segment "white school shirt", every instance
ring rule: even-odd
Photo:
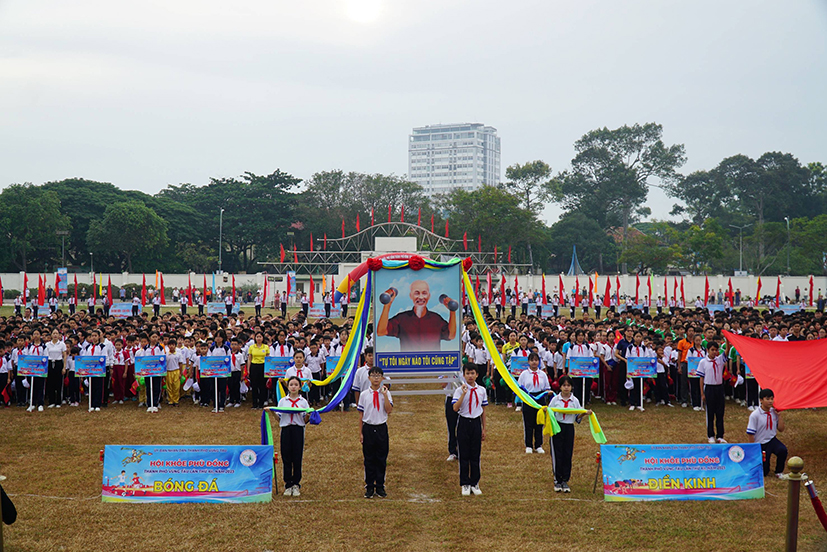
[[[485,348],[478,348],[472,344],[467,354],[469,362],[479,365],[486,364],[492,359]]]
[[[465,418],[474,419],[482,415],[483,411],[483,407],[488,405],[486,389],[478,385],[471,386],[466,384],[468,390],[460,405],[458,412],[459,415]],[[455,390],[453,395],[452,404],[456,404],[463,392],[461,385]]]
[[[361,392],[357,408],[362,414],[362,420],[364,424],[373,425],[380,425],[386,423],[388,419],[388,414],[385,408],[385,398],[379,389],[375,391],[369,387],[365,391]],[[393,406],[392,396],[389,390],[387,394],[390,405]],[[374,406],[378,403],[379,407]]]
[[[568,399],[564,399],[561,394],[556,394],[551,400],[548,407],[561,408],[569,408],[580,409],[581,406],[577,397],[572,394]],[[556,412],[554,414],[557,421],[560,423],[574,424],[576,415]]]
[[[232,351],[230,355],[231,361],[231,372],[241,372],[242,368],[246,363],[246,358],[245,354],[241,351],[237,353],[232,353]]]
[[[132,298],[132,305],[135,306],[140,306],[141,302],[139,298],[137,296]]]
[[[452,397],[456,389],[460,387],[460,382],[464,381],[461,370],[459,370],[451,380],[450,383],[445,386],[444,390],[446,397]],[[447,378],[452,376],[440,376],[440,378]]]
[[[99,343],[94,345],[90,344],[85,348],[81,349],[80,356],[105,356],[105,347]]]
[[[285,342],[285,344],[281,345],[277,343],[270,347],[270,356],[279,357],[288,357],[292,358],[294,353],[293,348],[289,343]]]
[[[75,372],[75,360],[73,356],[68,356],[66,362],[66,368],[68,372]]]
[[[295,425],[304,427],[306,425],[304,419],[304,413],[289,413],[277,412],[279,419],[279,427],[285,427],[291,425]],[[297,399],[292,399],[288,396],[285,396],[280,399],[277,406],[280,408],[310,408],[309,404],[305,398],[299,395]]]
[[[113,354],[113,365],[122,366],[127,366],[129,359],[129,352],[125,349],[121,349],[121,351],[115,351]]]
[[[50,341],[45,344],[45,350],[49,360],[52,361],[58,361],[63,359],[63,354],[66,350],[66,344],[62,341],[58,341],[57,343],[53,343]]]
[[[261,306],[262,304],[262,300],[261,295],[256,295],[255,300],[255,306]]]
[[[182,365],[186,363],[184,356],[180,351],[176,349],[175,353],[166,353],[166,368],[167,372],[172,372],[180,369]]]
[[[305,363],[312,373],[316,374],[320,373],[325,364],[326,359],[326,355],[320,347],[315,357],[310,352],[309,347],[305,349]]]
[[[536,394],[550,389],[550,386],[547,374],[538,368],[535,372],[529,368],[521,373],[518,379],[518,384],[527,390],[530,394]]]
[[[106,365],[111,367],[114,363],[114,346],[112,342],[105,338],[103,344],[104,349],[104,353],[107,357],[106,361]]]
[[[87,300],[87,304],[90,308],[95,306],[95,299],[92,297],[91,297]]]
[[[696,376],[704,378],[704,385],[719,385],[723,383],[723,373],[726,362],[726,358],[724,354],[720,354],[715,358],[710,360],[708,357],[702,358],[699,362]]]
[[[32,342],[29,346],[25,347],[22,354],[27,355],[42,356],[46,354],[46,350],[45,343],[41,341],[40,345],[34,345]]]
[[[160,296],[156,295],[153,299],[152,301],[153,305],[158,306],[162,305],[161,304]]]
[[[644,345],[636,346],[633,344],[626,349],[626,358],[632,358],[655,357],[657,353],[652,349],[649,348]]]
[[[593,357],[594,355],[592,349],[590,345],[586,343],[580,345],[576,344],[571,344],[568,349],[567,354],[567,358],[576,357]]]
[[[312,373],[307,366],[303,366],[299,372],[295,365],[287,369],[285,373],[285,380],[293,376],[296,376],[303,380],[311,379]]]
[[[10,353],[7,353],[0,358],[0,373],[7,373],[11,371],[12,366],[11,357]]]
[[[752,412],[749,417],[746,433],[754,436],[755,443],[765,444],[777,436],[778,417],[777,412],[773,407],[768,412],[759,407]]]

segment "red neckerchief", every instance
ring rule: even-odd
[[[476,399],[478,406],[480,403],[479,399],[477,396],[476,392],[477,386],[476,386],[469,388],[470,393],[469,404],[469,415],[471,414],[474,406],[473,401]]]
[[[534,386],[538,386],[539,384],[539,370],[535,370],[537,371],[532,371],[533,380],[533,384]]]
[[[561,397],[561,401],[564,403],[564,408],[568,408],[570,403],[573,400],[571,399],[562,399]],[[566,419],[566,415],[564,412],[563,417],[564,421]]]
[[[378,389],[377,391],[374,391],[373,400],[373,404],[374,408],[378,411],[380,410],[379,393]]]
[[[767,418],[766,419],[766,429],[768,429],[772,430],[773,428],[773,424],[771,415],[771,411],[767,411],[766,414]]]
[[[288,397],[288,401],[291,403],[291,407],[296,408],[297,408],[297,404],[301,399],[301,397],[294,399]],[[291,424],[293,423],[294,419],[294,413],[291,412]]]

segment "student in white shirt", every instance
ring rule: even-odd
[[[66,345],[62,339],[59,331],[55,328],[51,334],[51,340],[45,344],[45,350],[49,360],[48,367],[48,374],[46,384],[46,397],[49,409],[55,407],[60,408],[62,401],[63,373],[67,354]]]
[[[775,476],[780,478],[786,463],[788,452],[787,448],[777,437],[777,433],[785,431],[785,423],[778,411],[773,408],[774,394],[771,389],[765,388],[759,392],[760,407],[756,409],[750,414],[746,431],[748,442],[756,442],[760,444],[764,456],[763,467],[765,477],[769,475],[771,456],[776,455]]]
[[[484,407],[488,404],[486,391],[476,383],[477,374],[475,365],[467,362],[463,367],[463,377],[465,381],[454,393],[453,400],[453,410],[459,414],[457,425],[457,439],[459,455],[461,495],[467,496],[471,494],[480,495],[479,482],[481,477],[480,464],[481,446],[486,434],[486,419]]]
[[[570,476],[575,434],[573,422],[580,423],[583,416],[591,414],[591,409],[585,413],[575,415],[566,413],[554,412],[555,417],[559,424],[561,431],[552,437],[552,456],[555,481],[554,486],[555,492],[571,493],[568,483]],[[568,376],[564,376],[559,379],[560,389],[560,394],[554,396],[550,402],[549,408],[562,408],[581,409],[578,399],[572,393],[572,379]]]
[[[300,491],[302,476],[302,459],[305,440],[305,428],[310,416],[310,412],[300,413],[293,413],[279,412],[280,441],[283,469],[283,477],[285,485],[284,496],[300,496]],[[299,395],[302,383],[297,376],[291,376],[287,382],[288,395],[281,398],[277,406],[281,408],[287,408],[310,409],[309,405],[305,398]]]
[[[241,407],[241,397],[240,386],[243,372],[247,365],[246,356],[241,350],[241,341],[236,337],[231,338],[231,375],[229,385],[230,399],[229,406],[236,408]]]
[[[183,353],[177,349],[177,341],[174,336],[167,339],[166,366],[166,385],[168,404],[173,407],[177,407],[180,399],[181,381],[181,367],[186,366],[186,360]]]
[[[361,414],[360,419],[360,441],[363,450],[365,473],[365,498],[369,499],[376,495],[384,499],[387,495],[385,489],[385,478],[389,448],[389,443],[387,423],[388,417],[393,409],[393,401],[389,390],[382,384],[383,378],[383,370],[377,366],[373,366],[369,373],[370,387],[361,392],[357,408]]]
[[[711,444],[715,442],[722,443],[728,442],[724,439],[724,423],[725,397],[723,381],[723,372],[726,365],[726,356],[719,353],[719,345],[715,342],[707,342],[707,348],[708,356],[700,360],[696,374],[700,377],[701,399],[705,404],[706,410],[708,440]]]
[[[318,341],[314,338],[305,352],[305,362],[312,374],[312,379],[319,380],[324,378],[324,370],[326,358],[324,351],[320,350]],[[311,385],[308,400],[311,406],[315,407],[320,401],[321,390],[319,386]]]
[[[518,385],[530,394],[541,405],[545,404],[547,392],[551,389],[547,374],[540,369],[540,359],[538,353],[531,352],[528,357],[528,369],[521,373],[518,380]],[[525,451],[528,455],[533,452],[544,455],[543,442],[543,426],[537,423],[537,409],[525,404],[522,409],[524,432]]]

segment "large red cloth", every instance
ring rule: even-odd
[[[728,331],[723,331],[724,336],[739,352],[762,388],[770,388],[774,393],[774,406],[780,410],[803,408],[827,407],[827,340],[817,340],[790,342],[763,340],[736,335]]]

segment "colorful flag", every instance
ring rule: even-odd
[[[762,285],[761,281],[761,277],[759,276],[757,280],[757,288],[755,302],[755,306],[757,306],[759,301],[761,297],[761,289]]]
[[[487,274],[488,294],[488,298],[489,304],[493,303],[493,295],[492,280],[492,276],[490,272]]]
[[[141,302],[142,306],[146,305],[147,296],[147,292],[145,274],[143,274],[142,283]]]
[[[234,306],[236,303],[236,287],[235,276],[233,273],[232,278],[232,302]]]
[[[506,305],[506,292],[505,294],[506,286],[506,279],[504,274],[502,274],[502,278],[500,288],[500,301],[502,306],[505,307]]]
[[[813,306],[814,292],[814,279],[812,275],[810,275],[809,280],[809,306],[811,307]],[[0,290],[2,289],[2,285],[0,283]],[[1,301],[0,304],[2,304]]]
[[[421,226],[421,207],[419,208],[418,209],[417,226]]]
[[[541,288],[542,296],[542,304],[545,305],[547,304],[546,293],[546,286],[545,275],[546,274],[542,273],[542,290]]]
[[[357,213],[356,220],[356,231],[359,232],[360,232],[361,228],[360,221],[360,217],[359,213]]]
[[[160,298],[161,305],[166,305],[165,294],[164,284],[163,273],[161,273],[160,276],[160,286],[161,300]]]
[[[589,305],[590,308],[594,306],[594,283],[591,277],[589,277],[589,285],[588,289]]]
[[[77,294],[78,290],[77,277],[75,273],[74,278],[74,302],[77,307],[77,298],[78,300]]]
[[[611,287],[611,281],[609,277],[606,278],[607,281],[603,299],[603,307],[610,307],[611,290],[610,285]]]
[[[639,303],[640,305],[639,296],[639,285],[640,287],[639,273],[636,273],[635,297],[635,303],[636,307]]]
[[[466,231],[463,235],[463,246],[465,251],[467,251],[468,247],[467,246],[467,233]],[[446,233],[447,235],[447,232]]]
[[[445,228],[445,237],[448,238],[449,236],[449,221],[450,220],[446,219]]]
[[[111,276],[108,276],[107,297],[107,302],[111,307],[113,300],[112,295]]]
[[[312,274],[310,274],[309,283],[309,292],[308,296],[309,304],[310,307],[313,307],[314,301],[315,286]]]
[[[374,218],[374,209],[375,208],[371,207],[371,225],[372,227],[375,223]]]
[[[709,294],[709,283],[708,276],[705,276],[705,282],[704,291],[705,289],[704,296],[704,306],[707,306]]]
[[[775,308],[778,309],[780,305],[780,291],[781,281],[780,276],[781,275],[777,276],[777,285],[775,301]]]
[[[314,250],[313,238],[313,234],[311,231],[310,236],[310,252],[313,252]]]
[[[404,222],[404,203],[401,207],[401,222],[405,223]]]
[[[280,243],[280,263],[284,263],[285,259],[285,250],[283,246],[284,245]]]

